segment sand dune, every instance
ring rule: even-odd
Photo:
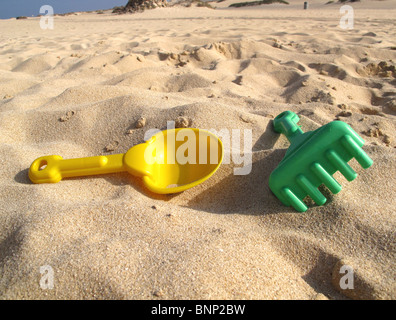
[[[302,10],[302,3],[293,0],[289,6],[279,4],[252,8],[226,9],[233,0],[214,4],[218,9],[177,7],[156,9],[139,14],[115,16],[108,12],[104,14],[87,13],[55,18],[55,30],[40,30],[39,18],[0,20],[0,152],[1,169],[0,187],[0,298],[5,299],[387,299],[396,299],[395,273],[396,91],[394,16],[396,12],[395,0],[354,2],[355,18],[353,31],[339,28],[340,5],[311,0],[309,10]],[[152,128],[163,129],[179,117],[185,117],[193,128],[252,130],[252,172],[247,175],[234,175],[234,169],[241,166],[232,160],[223,164],[215,175],[202,184],[177,195],[161,196],[148,192],[140,179],[124,173],[64,180],[56,184],[32,185],[27,174],[30,163],[39,156],[54,154],[69,158],[126,152],[131,146],[143,142],[145,132]],[[272,119],[287,109],[299,114],[304,131],[312,130],[336,119],[347,122],[366,140],[364,149],[375,162],[371,168],[363,170],[354,159],[350,164],[358,173],[357,179],[349,183],[339,172],[334,175],[344,188],[337,196],[322,188],[329,202],[319,207],[312,204],[306,213],[298,213],[284,205],[270,192],[268,178],[285,154],[289,142],[272,129]],[[354,289],[343,290],[339,286],[340,268],[344,264],[354,269]],[[54,271],[54,288],[45,290],[40,287],[40,266],[50,266]],[[136,128],[136,122],[141,116],[147,120],[144,128]]]

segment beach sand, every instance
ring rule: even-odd
[[[218,9],[173,7],[157,9],[130,15],[83,13],[54,17],[54,30],[41,30],[39,17],[22,20],[0,20],[0,273],[0,299],[396,299],[395,265],[396,96],[394,67],[396,59],[395,0],[354,2],[354,29],[340,29],[340,5],[316,0],[304,11],[302,1],[248,8],[228,9],[229,1],[211,4]],[[243,166],[231,157],[209,180],[180,194],[156,195],[147,190],[140,179],[125,173],[67,179],[55,184],[32,184],[28,177],[28,169],[33,160],[44,155],[61,155],[64,159],[121,153],[144,140],[145,131],[154,128],[163,129],[181,116],[189,120],[192,127],[221,130],[252,130],[252,169],[249,175],[234,175],[234,169]],[[271,192],[268,185],[269,176],[282,159],[289,145],[286,138],[273,131],[272,119],[285,110],[295,111],[305,132],[337,119],[345,121],[366,141],[364,149],[375,163],[366,171],[354,159],[350,163],[359,176],[350,183],[339,172],[334,175],[344,189],[335,196],[323,189],[328,200],[324,206],[309,205],[308,211],[301,213],[283,205]],[[349,267],[353,288],[342,289],[341,269],[344,265]],[[147,119],[144,128],[134,128],[141,117]]]

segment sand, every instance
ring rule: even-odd
[[[178,7],[155,9],[139,14],[115,16],[108,11],[103,14],[83,13],[55,18],[53,30],[41,30],[38,18],[0,20],[0,27],[0,242],[0,299],[396,299],[395,269],[396,96],[394,67],[396,59],[394,18],[396,14],[396,0],[352,3],[355,15],[354,30],[339,28],[340,5],[311,0],[309,10],[302,10],[302,1],[291,1],[289,7],[281,4],[248,8],[226,9],[232,1],[212,4],[219,9]],[[53,184],[32,184],[27,175],[30,164],[39,156],[57,154],[67,158],[124,153],[132,146],[143,141],[146,130],[166,127],[167,122],[181,118],[181,124],[204,129],[252,130],[252,169],[249,175],[234,175],[234,169],[242,166],[232,160],[225,164],[206,182],[180,194],[159,196],[147,191],[141,180],[126,173],[69,179]],[[364,149],[375,163],[366,171],[353,159],[351,165],[359,175],[350,183],[339,172],[334,175],[344,188],[337,196],[323,190],[329,199],[325,206],[311,205],[307,212],[299,213],[281,204],[268,187],[268,177],[283,157],[289,144],[286,139],[272,130],[272,119],[284,110],[296,111],[305,132],[337,119],[345,121],[366,140]],[[351,288],[342,288],[340,268],[345,265],[353,270]]]

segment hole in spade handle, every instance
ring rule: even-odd
[[[39,164],[38,169],[39,167],[38,171],[40,171],[44,170],[47,166],[48,164],[46,160],[42,160]]]

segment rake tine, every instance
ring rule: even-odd
[[[282,192],[283,194],[294,208],[298,211],[303,212],[307,210],[308,209],[306,205],[288,188],[286,187],[282,189]]]
[[[312,164],[311,169],[314,173],[327,187],[333,194],[335,194],[341,191],[342,187],[319,163],[316,162]]]
[[[350,135],[344,135],[341,140],[342,145],[343,145],[348,152],[353,156],[364,169],[366,169],[371,166],[373,162],[372,160],[364,151],[353,139]]]
[[[298,183],[310,197],[314,200],[317,205],[323,205],[326,201],[327,200],[323,195],[304,175],[301,174],[297,176],[297,181]]]
[[[348,181],[352,181],[353,180],[357,177],[357,173],[349,166],[347,162],[342,159],[334,150],[331,150],[327,151],[326,156],[329,160],[334,166],[337,169],[341,172]]]

